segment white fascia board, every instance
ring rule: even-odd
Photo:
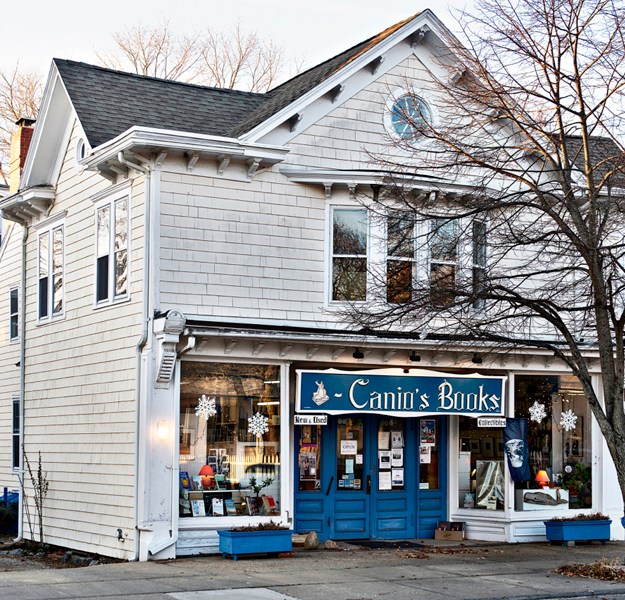
[[[406,39],[414,31],[425,26],[441,40],[452,35],[442,23],[430,10],[426,9],[413,20],[402,27],[379,43],[373,46],[346,66],[340,69],[325,80],[320,84],[261,123],[240,138],[248,142],[254,142],[261,139],[271,131],[283,123],[294,114],[300,112],[307,106],[327,93],[355,73],[370,63],[375,57],[383,54],[395,45]]]
[[[102,162],[116,157],[118,152],[134,148],[157,148],[196,152],[217,156],[223,154],[233,157],[239,157],[244,158],[251,157],[274,163],[281,162],[290,150],[286,147],[265,144],[245,143],[235,138],[230,138],[193,133],[134,126],[118,136],[94,149],[81,163],[88,169],[94,169]]]
[[[21,178],[21,186],[25,187],[45,183],[51,183],[52,177],[52,171],[49,177],[45,178],[39,177],[48,181],[31,181],[33,174],[33,170],[40,152],[45,134],[45,141],[47,141],[46,125],[50,119],[49,115],[53,108],[53,104],[62,101],[60,95],[56,91],[60,85],[65,93],[66,102],[70,105],[70,101],[55,64],[52,62],[49,72],[46,85],[35,124],[31,141],[24,165]],[[61,114],[65,112],[64,107],[60,107]],[[66,128],[66,123],[63,124],[63,132]],[[58,148],[58,142],[53,145]]]

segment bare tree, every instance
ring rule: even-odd
[[[392,160],[389,153],[375,157],[389,174],[390,187],[375,191],[368,203],[378,219],[386,219],[388,264],[371,273],[381,292],[349,310],[349,318],[364,327],[381,329],[394,326],[436,339],[436,333],[517,348],[540,348],[564,362],[580,382],[612,456],[625,502],[624,336],[625,332],[625,158],[620,141],[625,69],[625,8],[619,0],[480,0],[474,16],[461,23],[464,45],[448,38],[449,51],[430,67],[429,79],[435,83],[428,100],[436,106],[437,118],[433,118],[415,89],[396,105],[395,118],[407,125],[396,129],[406,160]],[[402,264],[417,251],[420,245],[428,268],[422,277],[412,277]],[[601,390],[593,389],[590,364],[594,360],[601,370]],[[458,250],[467,240],[472,251],[463,265]],[[418,187],[417,178],[425,172],[437,183]]]
[[[104,66],[115,69],[132,71],[138,74],[167,79],[192,81],[198,76],[198,68],[201,55],[201,42],[199,34],[189,36],[172,34],[168,21],[164,21],[159,26],[147,27],[140,25],[134,26],[112,35],[116,46],[115,51],[108,53],[99,53],[98,57]]]
[[[270,89],[275,83],[283,68],[283,49],[277,46],[271,41],[262,40],[255,32],[244,32],[238,22],[234,29],[229,32],[219,32],[207,31],[202,50],[202,81],[208,85],[231,89],[241,86],[245,89],[256,92],[264,92]]]
[[[231,89],[236,88],[259,92],[267,91],[276,81],[284,67],[283,50],[271,42],[261,39],[256,33],[243,31],[239,23],[229,32],[208,30],[190,35],[178,35],[172,32],[169,23],[166,21],[155,27],[135,26],[113,35],[116,49],[109,53],[99,53],[98,57],[105,66],[120,70],[129,70],[139,74]]]
[[[7,74],[0,72],[0,179],[6,184],[8,183],[11,137],[17,120],[22,117],[35,118],[37,114],[42,92],[41,76],[36,72],[20,70],[17,64],[11,73]]]

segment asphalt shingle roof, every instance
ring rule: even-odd
[[[594,167],[597,182],[608,174],[610,186],[625,187],[625,154],[615,141],[607,137],[593,136],[590,141],[590,159],[591,163]],[[566,141],[566,147],[573,162],[580,171],[584,172],[585,168],[582,144],[582,138],[579,136],[567,136]]]
[[[91,146],[96,147],[134,126],[141,126],[211,135],[224,136],[246,115],[266,101],[265,95],[217,88],[211,88],[117,71],[73,61],[54,59],[55,62]]]
[[[264,94],[207,87],[148,77],[67,60],[54,60],[91,146],[96,147],[114,138],[133,126],[140,126],[229,137],[237,137],[249,131],[321,83],[333,74],[415,18],[416,15],[390,27],[373,37],[312,68]]]

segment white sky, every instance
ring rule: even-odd
[[[305,59],[305,67],[310,67],[371,36],[391,25],[428,7],[450,28],[454,29],[448,6],[462,8],[471,4],[471,0],[440,0],[434,3],[423,0],[280,0],[110,0],[104,2],[89,2],[73,0],[26,0],[19,10],[4,13],[5,17],[0,38],[0,69],[6,71],[13,69],[19,60],[20,70],[34,69],[46,76],[53,57],[97,63],[96,52],[113,49],[112,33],[140,24],[151,26],[167,18],[173,31],[191,33],[208,26],[216,30],[231,28],[239,19],[244,30],[253,31],[283,47],[288,63],[290,58]]]

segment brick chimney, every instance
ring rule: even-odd
[[[12,137],[11,144],[9,172],[10,193],[14,193],[19,191],[21,175],[33,133],[33,126],[36,120],[22,116],[16,123],[17,128]]]

